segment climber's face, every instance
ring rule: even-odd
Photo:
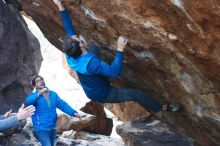
[[[36,83],[35,87],[38,89],[41,89],[45,87],[45,83],[43,78],[39,76],[39,78],[38,76],[35,80],[35,85]]]

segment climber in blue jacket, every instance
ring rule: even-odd
[[[61,18],[63,24],[68,37],[64,40],[62,46],[63,50],[66,54],[66,58],[67,62],[71,69],[73,69],[77,74],[80,82],[87,96],[92,100],[101,103],[118,103],[128,101],[135,101],[137,102],[147,109],[156,113],[160,111],[178,111],[180,106],[176,103],[170,103],[163,105],[158,102],[151,97],[143,94],[143,93],[133,89],[116,88],[112,86],[108,78],[118,78],[120,74],[122,67],[124,53],[124,49],[127,43],[127,39],[120,36],[117,43],[117,47],[116,54],[113,61],[110,65],[106,62],[102,61],[98,55],[99,49],[97,46],[93,45],[87,50],[76,34],[67,10],[65,9],[60,0],[53,0],[59,9]]]
[[[56,127],[57,115],[56,108],[58,108],[65,113],[71,116],[79,117],[77,118],[81,119],[81,118],[80,114],[76,111],[69,105],[57,95],[57,93],[48,89],[45,85],[44,78],[38,75],[32,75],[29,80],[31,85],[36,88],[36,91],[32,93],[26,97],[26,105],[31,105],[35,106],[36,111],[32,117],[32,121],[36,135],[40,142],[41,142],[42,146],[53,146],[54,144],[55,139],[56,135]]]

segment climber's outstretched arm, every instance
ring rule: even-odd
[[[69,37],[76,37],[76,34],[74,28],[72,24],[72,22],[69,16],[69,13],[62,4],[61,0],[53,0],[53,1],[57,6],[59,8],[60,14],[61,19],[66,33]]]

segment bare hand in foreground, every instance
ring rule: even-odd
[[[19,110],[17,114],[17,116],[18,120],[22,120],[26,119],[34,114],[35,108],[33,105],[27,106],[29,107],[24,108],[24,104],[23,103]]]

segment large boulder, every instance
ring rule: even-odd
[[[193,139],[192,139],[188,137],[182,137],[176,134],[170,130],[166,124],[158,120],[157,120],[150,117],[142,121],[135,121],[125,122],[124,124],[120,125],[117,126],[117,132],[123,139],[126,145],[127,146],[195,146],[196,144]]]
[[[79,131],[84,128],[95,124],[96,122],[96,117],[92,115],[86,114],[85,113],[81,119],[79,119],[75,117],[70,117],[66,115],[62,114],[59,114],[57,118],[57,125],[56,132],[60,134],[61,133],[65,131],[73,130],[75,131]]]
[[[119,120],[126,121],[141,119],[142,119],[149,116],[150,115],[152,115],[147,111],[146,110],[146,109],[139,104],[135,102],[129,101],[130,102],[126,102],[118,104],[104,104],[106,108],[110,110],[110,111],[116,115]]]
[[[162,102],[169,101],[177,101],[182,104],[183,110],[177,114],[167,114],[164,118],[174,130],[182,134],[194,137],[199,144],[206,146],[220,145],[220,117],[220,102],[219,98],[220,84],[220,53],[219,49],[220,45],[220,20],[220,2],[216,0],[208,0],[204,1],[198,0],[166,0],[164,1],[158,0],[79,0],[75,1],[65,0],[66,7],[70,10],[71,17],[78,34],[82,35],[89,45],[94,40],[99,43],[102,49],[113,55],[113,51],[116,47],[116,40],[118,36],[122,34],[129,37],[129,43],[125,53],[124,65],[122,73],[116,84],[123,87],[132,87],[143,91],[152,93],[154,97]],[[52,0],[23,0],[22,3],[24,11],[33,18],[51,43],[60,48],[59,38],[65,35],[59,16],[57,7],[53,4]]]
[[[42,58],[40,50],[40,46],[37,40],[29,30],[23,18],[19,13],[17,9],[12,6],[11,4],[7,5],[2,1],[0,1],[0,61],[0,98],[1,104],[0,108],[1,114],[10,109],[17,110],[20,106],[23,101],[25,96],[30,90],[23,84],[27,82],[28,76],[34,72],[38,72],[41,65]]]
[[[82,129],[83,130],[94,133],[99,134],[110,136],[112,131],[113,125],[113,120],[107,117],[105,112],[104,109],[103,105],[101,105],[95,102],[91,101],[87,103],[86,104],[86,105],[80,109],[83,111],[83,112],[97,116],[94,124],[90,125],[89,126]]]

